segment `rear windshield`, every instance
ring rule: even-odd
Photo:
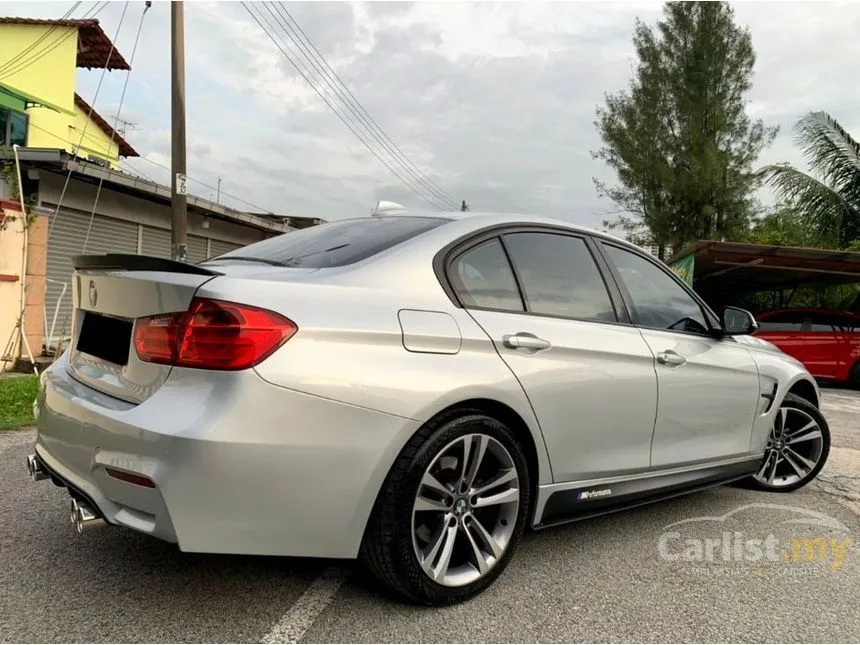
[[[443,218],[392,216],[388,217],[370,217],[337,221],[284,234],[246,246],[208,260],[215,261],[246,258],[289,267],[315,268],[338,267],[361,261],[451,220]]]

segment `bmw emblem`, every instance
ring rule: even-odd
[[[89,303],[91,307],[95,307],[98,299],[98,295],[96,287],[94,281],[91,280],[89,283]]]

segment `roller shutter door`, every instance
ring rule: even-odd
[[[170,258],[172,254],[172,238],[169,230],[147,226],[143,226],[141,250],[141,254],[158,257]],[[206,248],[207,242],[206,238],[190,234],[187,239],[187,260],[192,263],[197,263],[206,259]]]
[[[187,242],[187,260],[191,263],[197,263],[201,262],[207,258],[207,239],[199,236],[189,235]]]
[[[211,256],[220,255],[242,247],[243,245],[212,239],[211,242]]]
[[[49,333],[57,303],[64,284],[68,285],[57,315],[54,338],[67,336],[70,332],[71,314],[71,285],[70,280],[73,270],[72,257],[82,254],[90,216],[60,211],[50,232],[47,255],[47,276],[45,316]],[[96,215],[93,219],[86,250],[87,254],[114,253],[137,253],[138,224],[122,221]]]
[[[171,233],[169,230],[157,228],[149,226],[143,226],[142,235],[141,253],[144,255],[165,258],[171,258]]]

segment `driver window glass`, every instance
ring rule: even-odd
[[[686,291],[657,266],[638,255],[614,246],[604,245],[611,260],[616,267],[632,299],[638,323],[651,328],[698,333],[708,333],[708,325],[700,306]]]
[[[483,243],[463,253],[454,263],[452,277],[458,297],[465,307],[477,307],[520,312],[525,310],[518,291],[511,267],[499,240],[496,238]]]

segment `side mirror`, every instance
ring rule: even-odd
[[[725,307],[722,312],[721,321],[723,332],[729,335],[742,335],[751,334],[759,329],[758,324],[752,314],[746,310],[734,307]]]

